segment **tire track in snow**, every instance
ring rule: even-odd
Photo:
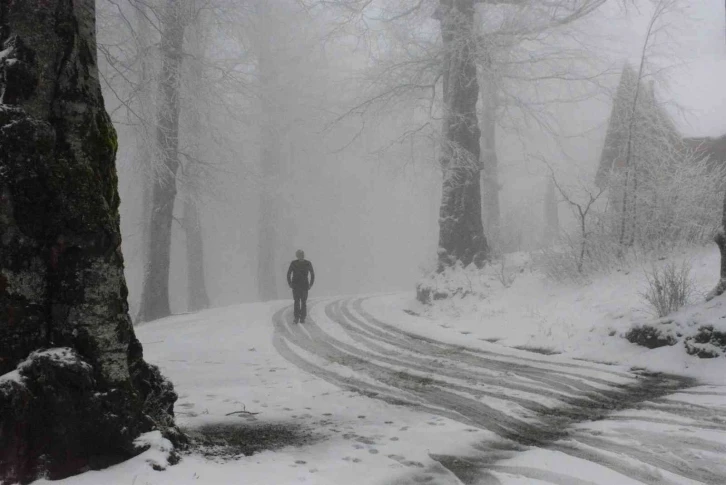
[[[431,456],[468,484],[501,483],[492,472],[502,473],[566,485],[585,485],[591,482],[550,470],[504,465],[500,462],[532,449],[543,448],[606,468],[642,483],[693,483],[726,484],[726,458],[710,462],[711,456],[720,453],[725,445],[695,438],[692,433],[700,429],[722,434],[726,445],[726,431],[723,421],[705,406],[660,398],[676,391],[696,395],[720,395],[715,391],[680,390],[693,383],[680,377],[622,372],[599,364],[514,353],[509,350],[500,354],[494,351],[449,344],[401,330],[376,318],[363,308],[364,298],[335,300],[325,303],[322,313],[318,311],[304,324],[291,324],[291,308],[280,309],[273,317],[275,328],[274,345],[282,356],[295,365],[337,386],[397,405],[404,405],[494,432],[501,437],[501,443],[478,446],[474,457]],[[658,411],[658,417],[617,416],[610,422],[613,428],[603,435],[577,427],[578,423],[606,418],[610,412],[632,408]],[[636,429],[619,432],[629,423],[679,427],[681,433],[640,432]],[[691,461],[664,458],[662,450],[672,450],[675,456],[694,456]],[[713,443],[713,454],[707,449]]]

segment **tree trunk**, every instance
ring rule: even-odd
[[[458,262],[465,266],[473,262],[478,267],[482,267],[489,256],[489,249],[482,227],[480,180],[480,134],[476,111],[479,90],[475,60],[475,39],[473,29],[474,11],[473,0],[440,0],[437,16],[441,25],[444,53],[444,81],[443,96],[444,100],[443,141],[441,164],[443,172],[442,200],[439,221],[440,229],[438,254],[439,262],[439,271]]]
[[[497,97],[496,84],[485,75],[480,76],[482,83],[481,93],[482,105],[481,115],[482,131],[480,144],[481,148],[481,159],[482,165],[481,180],[483,227],[490,241],[499,242],[500,222],[499,180],[498,159],[496,149],[496,123]],[[505,250],[507,248],[497,248]]]
[[[183,6],[174,0],[167,0],[162,20],[163,26],[160,49],[162,61],[159,83],[159,90],[157,130],[157,151],[160,158],[154,178],[152,190],[152,210],[150,220],[150,245],[148,250],[149,264],[145,269],[144,282],[139,320],[146,321],[162,318],[171,314],[169,300],[169,280],[173,213],[177,192],[176,177],[179,166],[178,151],[178,142],[180,103],[180,81],[183,56],[184,22],[182,16]]]
[[[173,387],[156,368],[145,363],[129,317],[119,224],[119,201],[115,163],[117,136],[104,107],[97,71],[94,0],[28,0],[0,3],[0,237],[0,374],[6,374],[0,381],[0,482],[28,481],[43,475],[53,479],[112,464],[140,452],[132,443],[139,434],[157,427],[174,435],[173,404],[176,399]],[[153,417],[144,405],[150,401],[157,403]]]
[[[201,228],[201,222],[197,206],[194,200],[187,196],[184,205],[184,225],[186,236],[186,245],[188,281],[188,310],[193,312],[209,308],[210,302],[206,287],[204,272],[203,240]]]
[[[277,263],[278,257],[276,253],[278,241],[279,214],[278,201],[276,197],[277,188],[274,179],[279,170],[278,167],[280,154],[278,149],[272,145],[275,143],[271,127],[265,127],[262,139],[263,145],[261,159],[263,180],[262,185],[258,224],[258,268],[257,272],[258,294],[260,301],[274,300],[281,297],[277,287],[277,282],[285,268],[279,267]]]
[[[258,226],[258,263],[257,274],[258,296],[261,301],[277,300],[282,296],[278,288],[278,283],[284,275],[285,268],[278,265],[278,251],[280,243],[280,218],[279,181],[282,162],[281,141],[282,131],[277,87],[279,82],[274,63],[271,30],[276,27],[274,15],[269,5],[262,3],[258,11],[262,24],[266,26],[259,35],[257,49],[260,86],[260,115],[261,119],[260,148],[260,171],[262,177]]]
[[[715,238],[715,240],[720,252],[720,276],[719,281],[715,288],[707,295],[707,301],[726,292],[726,194],[725,192],[722,214],[722,225]]]
[[[202,14],[196,14],[189,30],[189,48],[192,55],[190,62],[188,89],[187,98],[191,103],[186,110],[188,121],[186,138],[188,150],[195,158],[187,163],[185,170],[188,177],[186,194],[184,200],[184,229],[186,238],[187,278],[187,302],[189,311],[197,311],[209,308],[210,302],[206,286],[202,224],[198,202],[203,173],[200,165],[205,158],[202,112],[205,108],[206,94],[204,84],[204,66],[207,47]],[[194,12],[198,12],[197,2],[189,0]]]
[[[715,238],[715,240],[720,252],[720,278],[718,283],[714,289],[708,294],[706,299],[709,300],[726,292],[726,195],[725,193],[722,217],[722,225]]]
[[[141,58],[141,70],[138,75],[139,93],[136,109],[141,119],[136,121],[135,139],[136,143],[135,168],[141,179],[141,216],[139,220],[141,234],[140,243],[140,261],[145,274],[150,261],[149,250],[151,246],[150,223],[150,215],[152,211],[153,166],[152,161],[154,157],[154,142],[150,135],[150,128],[154,122],[154,101],[151,89],[153,75],[152,68],[152,60],[150,52],[152,43],[148,13],[145,5],[141,2],[137,2],[134,6],[136,31],[135,41],[137,53]]]

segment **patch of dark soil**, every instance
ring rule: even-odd
[[[561,352],[555,350],[550,348],[544,347],[538,347],[522,345],[523,346],[514,346],[513,348],[520,350],[541,354],[546,355],[554,355],[561,354]]]
[[[403,311],[408,314],[412,316],[420,317],[420,314],[414,311],[408,309],[404,309]]]
[[[249,456],[265,450],[275,450],[290,446],[298,447],[312,444],[321,440],[322,436],[308,428],[294,423],[220,423],[206,425],[196,428],[185,429],[184,431],[190,439],[191,443],[188,453],[199,453],[208,458],[235,459],[245,456]]]

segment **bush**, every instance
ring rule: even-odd
[[[446,268],[443,272],[432,271],[418,282],[416,286],[417,296],[417,300],[425,304],[430,304],[434,301],[455,298],[463,298],[473,294],[483,299],[488,289],[488,285],[483,280],[484,276],[482,271],[477,269],[473,263],[464,269],[459,262],[456,266]]]
[[[623,173],[612,173],[605,182],[607,189],[606,198],[595,195],[595,189],[584,185],[563,187],[560,193],[573,210],[578,225],[562,232],[562,236],[554,247],[544,249],[538,257],[538,264],[546,276],[557,281],[569,280],[579,281],[591,274],[628,266],[634,262],[651,259],[655,256],[672,253],[675,249],[700,244],[710,243],[720,226],[726,176],[726,166],[701,157],[697,150],[689,150],[675,143],[649,151],[637,160],[637,192],[630,195],[629,213],[623,213],[623,189],[626,185]],[[588,209],[588,201],[598,198],[597,202]],[[652,296],[661,296],[657,290]]]
[[[694,355],[703,358],[714,358],[726,354],[726,333],[717,331],[709,324],[698,329],[698,333],[694,336],[688,337],[684,340],[684,344],[689,355]]]
[[[691,268],[690,262],[684,262],[680,264],[668,263],[661,269],[654,266],[650,271],[645,271],[645,276],[649,287],[640,296],[648,303],[657,317],[663,317],[676,311],[689,303],[695,291],[694,283],[690,276]]]
[[[652,325],[637,325],[625,334],[625,338],[632,343],[651,349],[675,345],[678,341],[668,332],[661,331],[662,329]]]

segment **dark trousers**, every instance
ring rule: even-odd
[[[308,288],[304,287],[297,287],[293,286],[294,310],[294,316],[295,320],[305,320],[306,316],[306,303],[308,296]]]

